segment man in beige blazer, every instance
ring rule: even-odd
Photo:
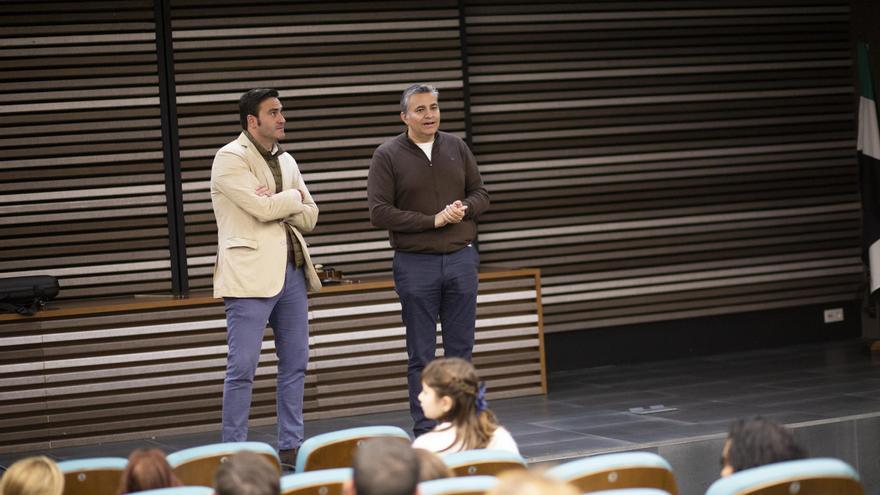
[[[292,465],[303,438],[302,414],[304,377],[308,359],[308,319],[307,292],[320,290],[321,285],[301,233],[311,231],[317,222],[318,209],[301,176],[295,159],[280,147],[278,141],[283,138],[285,121],[277,91],[269,89],[254,89],[244,94],[239,101],[242,132],[237,139],[222,147],[215,156],[211,174],[211,198],[218,229],[218,248],[214,276],[214,297],[223,297],[226,311],[228,354],[222,409],[222,434],[224,442],[246,440],[253,381],[258,364],[267,322],[272,326],[278,360],[277,389],[278,442],[282,463]]]

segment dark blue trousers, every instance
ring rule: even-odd
[[[421,391],[421,372],[426,365],[435,358],[438,316],[441,323],[442,342],[445,357],[460,357],[470,361],[474,343],[479,256],[476,249],[470,245],[455,252],[446,254],[433,254],[411,253],[398,251],[394,253],[393,268],[395,289],[399,296],[402,308],[402,319],[405,326],[408,357],[408,370],[407,374],[410,409],[414,424],[413,432],[417,436],[432,429],[436,423],[425,417],[418,401],[418,396]]]

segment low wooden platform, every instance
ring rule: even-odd
[[[107,300],[58,302],[34,317],[0,314],[0,452],[13,452],[219,429],[222,386],[226,360],[225,320],[222,302],[202,292],[184,298],[149,296]],[[310,295],[310,362],[306,380],[305,415],[307,420],[407,409],[405,333],[400,318],[400,307],[390,279],[327,286],[319,293]],[[481,273],[474,361],[483,377],[493,380],[489,399],[546,393],[539,270],[534,269],[488,270]],[[271,329],[267,329],[254,390],[251,425],[275,424],[275,358]]]

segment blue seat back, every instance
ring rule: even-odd
[[[599,455],[568,462],[554,467],[547,471],[548,476],[571,483],[584,493],[605,490],[612,490],[628,488],[653,488],[662,490],[672,495],[678,495],[677,484],[670,465],[659,455],[648,452],[626,452],[620,453]]]
[[[420,495],[478,495],[484,493],[499,483],[495,476],[477,476],[470,476],[432,480],[419,483],[419,491]]]
[[[526,461],[518,454],[503,450],[481,449],[473,449],[445,455],[442,459],[457,476],[466,476],[483,475],[496,476],[502,472],[512,469],[526,469]]]
[[[308,439],[300,446],[296,460],[295,472],[299,473],[312,470],[350,467],[353,453],[359,443],[369,438],[382,437],[395,437],[410,443],[410,437],[404,430],[395,426],[371,426],[345,429],[314,436]]]
[[[667,491],[654,488],[625,488],[621,489],[603,490],[595,492],[592,492],[588,495],[670,495]]]
[[[280,477],[281,469],[278,454],[271,445],[261,442],[227,442],[200,446],[181,450],[167,456],[167,460],[176,475],[185,485],[196,486],[213,486],[213,477],[219,465],[237,452],[246,451],[253,452],[261,456],[274,466]]]
[[[286,475],[281,478],[281,491],[282,495],[341,495],[343,484],[352,478],[352,468],[333,468]]]
[[[115,495],[121,475],[127,464],[127,459],[120,457],[100,457],[63,461],[58,463],[58,467],[64,475],[65,483],[64,495]]]
[[[814,494],[831,495],[862,495],[863,489],[856,471],[849,465],[841,460],[830,458],[813,458],[775,463],[736,472],[729,476],[716,481],[707,490],[706,495],[726,495],[783,493],[794,495],[810,495]]]

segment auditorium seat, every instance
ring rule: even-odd
[[[101,457],[62,461],[57,464],[64,476],[64,495],[116,495],[121,475],[127,464],[127,459],[120,457]]]
[[[449,478],[426,481],[418,484],[419,495],[481,495],[483,494],[498,483],[498,479],[493,476],[467,476],[465,477]]]
[[[856,471],[849,465],[841,460],[830,458],[813,458],[775,463],[739,471],[716,481],[707,490],[706,495],[862,495],[864,491]]]
[[[156,489],[130,493],[129,495],[213,495],[214,492],[213,488],[202,486],[182,486],[180,487],[176,487]]]
[[[547,470],[547,476],[571,483],[584,493],[605,490],[628,488],[654,488],[662,490],[672,495],[677,495],[677,485],[670,465],[659,455],[647,452],[628,452],[598,455],[564,463]]]
[[[352,468],[335,468],[333,469],[325,469],[286,475],[281,478],[281,495],[341,495],[343,484],[352,477]]]
[[[228,442],[190,448],[178,451],[167,456],[167,460],[176,475],[185,485],[204,486],[213,486],[213,476],[220,464],[236,453],[242,451],[250,451],[262,456],[273,465],[280,475],[281,471],[280,461],[277,453],[273,447],[263,442]]]
[[[670,495],[666,491],[654,488],[623,488],[621,489],[603,490],[589,493],[589,495]]]
[[[485,475],[496,476],[502,472],[512,469],[523,469],[527,467],[524,459],[519,455],[509,451],[485,449],[473,449],[445,455],[442,459],[450,468],[456,476],[462,476]]]
[[[410,437],[404,430],[395,426],[369,426],[340,430],[315,436],[306,440],[300,447],[296,460],[295,473],[324,469],[350,467],[352,463],[352,455],[358,444],[367,439],[378,437],[398,437],[403,441],[410,442]]]

